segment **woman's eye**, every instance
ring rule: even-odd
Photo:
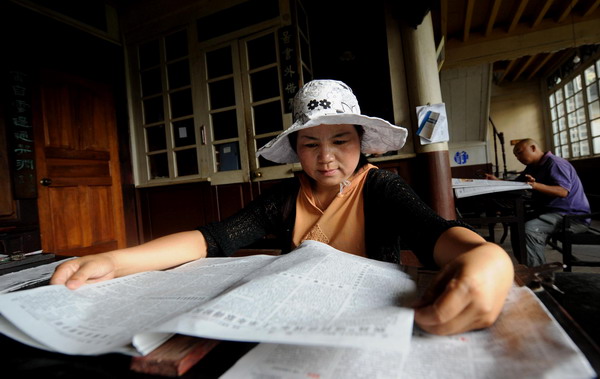
[[[303,147],[309,148],[313,148],[317,146],[317,144],[315,143],[308,143],[303,145],[305,146]]]
[[[340,145],[344,144],[348,141],[344,140],[337,140],[333,142],[335,143],[333,144]]]

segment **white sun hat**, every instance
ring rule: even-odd
[[[343,124],[362,125],[364,130],[361,145],[361,152],[365,154],[382,154],[390,151],[399,150],[405,143],[407,136],[407,132],[405,128],[393,125],[381,118],[365,116],[361,114],[358,102],[350,87],[341,81],[329,80],[313,80],[302,87],[295,96],[293,102],[293,124],[287,129],[259,149],[256,154],[276,163],[295,163],[300,161],[290,144],[288,135],[300,130],[325,124],[332,125]]]

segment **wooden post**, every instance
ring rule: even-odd
[[[403,24],[401,29],[406,71],[406,77],[413,120],[412,125],[417,126],[416,113],[416,107],[421,105],[442,103],[442,99],[432,22],[430,13],[428,13],[416,29]],[[413,138],[419,173],[417,187],[422,189],[421,193],[424,199],[438,214],[447,219],[456,219],[456,214],[451,183],[451,171],[447,143],[421,144],[420,139],[416,134],[417,127],[413,127]]]

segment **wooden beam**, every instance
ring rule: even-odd
[[[515,28],[519,22],[522,15],[527,5],[528,1],[529,0],[524,0],[520,1],[519,6],[508,29],[508,33],[511,33]]]
[[[509,60],[528,55],[551,52],[584,45],[600,43],[600,17],[584,19],[575,16],[574,23],[557,24],[554,20],[544,20],[536,30],[531,30],[528,25],[520,27],[511,35],[496,30],[489,38],[473,35],[469,43],[463,43],[457,40],[446,40],[446,58],[444,68],[451,68],[482,64],[505,60]]]
[[[507,76],[512,69],[512,68],[515,64],[517,60],[518,59],[513,59],[515,60],[511,60],[501,76],[498,80],[498,84],[500,84]]]
[[[537,72],[543,67],[544,67],[549,60],[553,57],[555,53],[553,52],[547,54],[546,55],[536,66],[531,72],[527,78],[527,80],[529,80],[534,77]]]
[[[441,37],[445,40],[447,40],[447,27],[448,21],[447,23],[448,17],[448,0],[441,0],[440,3],[440,21]]]
[[[546,0],[545,4],[544,5],[538,14],[537,18],[536,19],[532,25],[532,29],[533,28],[537,27],[544,18],[551,5],[553,4],[554,0]]]
[[[520,68],[515,75],[512,80],[513,82],[517,80],[522,74],[531,64],[534,60],[536,56],[537,55],[531,55],[526,61]]]
[[[596,0],[595,2],[591,4],[589,8],[584,12],[583,16],[586,17],[588,16],[596,10],[600,5],[600,0]]]
[[[493,29],[502,0],[495,0],[490,14],[484,35],[487,36],[490,34]]]
[[[565,18],[569,16],[571,13],[578,0],[571,0],[570,2],[565,8],[557,20],[558,24],[559,23],[565,20]]]
[[[468,0],[466,12],[465,17],[464,29],[463,34],[463,42],[467,41],[469,37],[471,24],[472,20],[474,6],[475,4],[475,0]]]

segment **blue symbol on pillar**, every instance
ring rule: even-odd
[[[467,163],[469,156],[467,152],[465,151],[457,151],[454,156],[454,160],[457,164],[461,165]]]

